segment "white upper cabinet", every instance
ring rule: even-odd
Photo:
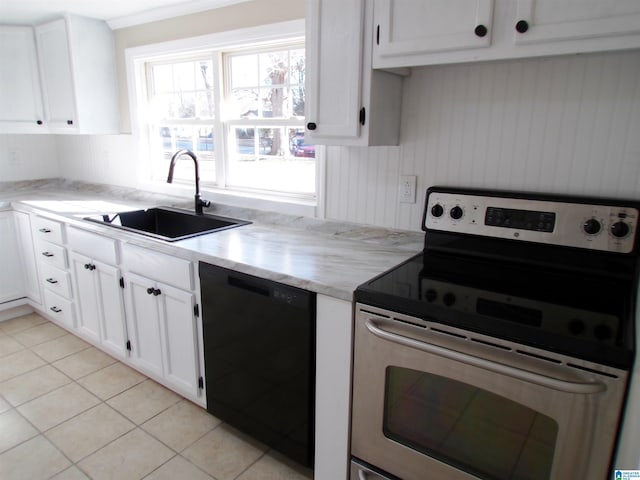
[[[640,2],[634,0],[517,0],[517,7],[514,37],[514,42],[521,45],[572,40],[581,40],[599,38],[608,38],[640,34]],[[638,46],[637,39],[636,43],[631,45]]]
[[[640,48],[640,1],[636,0],[375,0],[374,29],[381,31],[373,46],[373,67],[382,69],[452,63],[532,57]]]
[[[402,77],[390,73],[371,70],[372,11],[370,1],[356,0],[345,2],[341,0],[307,0],[306,38],[307,82],[307,102],[306,109],[307,133],[313,143],[331,145],[397,145],[399,141],[400,107],[402,87]]]
[[[37,26],[35,30],[47,126],[50,133],[74,133],[103,134],[118,133],[119,129],[117,87],[115,64],[115,51],[113,33],[105,22],[76,16],[67,16],[63,18]]]
[[[28,26],[0,26],[0,133],[13,133],[46,132],[38,71],[36,47],[33,29]]]
[[[373,62],[375,68],[387,57],[401,56],[444,51],[488,47],[491,42],[493,10],[493,0],[379,0],[375,2],[374,22],[376,33],[376,43]]]

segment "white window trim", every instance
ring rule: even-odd
[[[138,145],[138,151],[133,153],[139,160],[138,183],[142,189],[168,194],[188,197],[194,194],[193,185],[165,184],[150,181],[143,175],[151,160],[148,155],[148,149],[142,146],[148,144],[148,131],[140,124],[140,119],[145,113],[146,99],[140,97],[140,93],[146,91],[144,65],[150,58],[217,49],[232,48],[249,44],[258,45],[304,38],[305,20],[290,21],[164,42],[125,49],[125,60],[133,141]],[[326,163],[325,149],[320,146],[316,149],[316,202],[277,196],[238,192],[201,186],[203,197],[214,203],[223,203],[227,205],[273,211],[295,215],[324,218],[325,206],[324,184]]]

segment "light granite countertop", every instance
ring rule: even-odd
[[[351,302],[357,286],[413,256],[422,250],[423,235],[418,232],[400,231],[306,218],[218,205],[206,210],[207,213],[249,220],[253,224],[174,242],[168,242],[83,220],[87,215],[164,205],[192,209],[192,200],[123,188],[54,179],[49,180],[0,183],[0,209],[11,209],[42,214],[86,230],[104,234],[122,241],[194,261],[202,261],[298,287]]]

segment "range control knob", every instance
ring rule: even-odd
[[[584,321],[578,318],[575,318],[570,321],[568,325],[568,328],[571,334],[575,335],[579,335],[583,333],[585,331],[586,327]]]
[[[431,303],[437,299],[438,295],[436,290],[431,288],[425,292],[425,298],[427,302]]]
[[[443,302],[445,306],[450,307],[455,304],[456,300],[456,295],[450,292],[448,292],[443,295]]]
[[[460,206],[455,206],[449,211],[450,215],[454,220],[458,220],[462,217],[464,212]]]
[[[590,235],[594,235],[600,232],[602,227],[600,222],[596,219],[593,218],[586,220],[583,225],[583,228],[584,232]]]
[[[444,208],[439,204],[435,204],[431,209],[431,214],[435,217],[437,218],[442,216],[444,212]]]
[[[613,236],[618,238],[622,238],[628,235],[630,229],[628,224],[622,221],[619,221],[611,225],[610,230]]]

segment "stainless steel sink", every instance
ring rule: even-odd
[[[252,223],[243,220],[206,214],[198,215],[193,212],[169,207],[158,207],[144,210],[128,211],[84,217],[85,220],[141,234],[171,242],[228,229]]]

